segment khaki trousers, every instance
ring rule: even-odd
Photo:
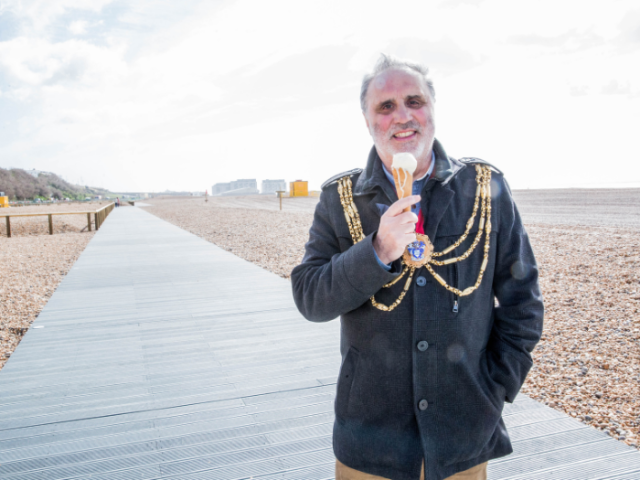
[[[364,473],[346,466],[336,459],[335,480],[390,480],[383,477]],[[487,480],[487,468],[488,462],[485,462],[465,471],[457,473],[451,476],[444,480]],[[421,474],[420,480],[424,480],[424,465]]]

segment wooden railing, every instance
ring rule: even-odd
[[[116,203],[112,203],[95,211],[69,212],[34,213],[24,214],[0,214],[0,217],[5,217],[7,237],[11,237],[11,226],[10,217],[17,217],[48,216],[49,235],[53,235],[53,215],[70,215],[87,214],[87,223],[88,231],[92,231],[91,215],[94,215],[95,230],[97,231],[106,219],[113,209]]]

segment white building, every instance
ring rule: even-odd
[[[279,191],[287,191],[287,186],[285,180],[281,179],[275,180],[271,180],[267,179],[262,181],[262,185],[261,194],[273,194]]]
[[[250,195],[259,194],[257,186],[257,179],[238,179],[238,180],[226,183],[218,183],[212,186],[212,196],[221,195]]]
[[[32,170],[24,170],[31,175],[36,178],[40,175],[39,174],[47,175],[51,175],[51,172],[42,171],[34,169],[30,169]]]

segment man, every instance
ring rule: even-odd
[[[303,261],[292,272],[292,286],[297,307],[308,320],[322,322],[340,316],[342,363],[338,379],[333,440],[337,479],[404,479],[486,478],[486,461],[509,454],[513,450],[501,416],[504,401],[513,402],[532,364],[530,353],[541,337],[543,312],[537,267],[529,241],[503,175],[479,159],[461,161],[449,157],[434,136],[434,89],[425,67],[383,55],[370,75],[364,77],[361,93],[361,109],[374,142],[366,167],[341,174],[324,183]],[[391,173],[394,153],[411,152],[417,159],[413,195],[398,200]],[[417,267],[410,267],[404,249],[421,239],[435,248]]]

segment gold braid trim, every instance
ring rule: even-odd
[[[491,221],[491,167],[482,165],[476,165],[476,180],[477,186],[472,214],[467,222],[465,231],[457,241],[442,251],[432,253],[430,257],[424,266],[436,280],[444,288],[460,297],[469,295],[479,287],[488,263],[490,243]],[[462,290],[449,286],[440,275],[436,273],[431,265],[442,266],[463,261],[471,255],[479,243],[484,232],[485,237],[483,261],[475,284]],[[357,208],[353,200],[351,176],[345,176],[338,180],[338,190],[349,230],[355,244],[365,238]],[[383,311],[391,311],[399,305],[405,296],[412,282],[416,267],[406,265],[403,258],[404,269],[399,276],[391,282],[382,287],[389,288],[398,282],[409,272],[403,290],[395,302],[387,306],[376,301],[374,295],[370,298],[373,306]],[[479,205],[481,210],[478,231],[470,247],[462,255],[442,260],[435,259],[453,251],[465,241],[474,224]]]

